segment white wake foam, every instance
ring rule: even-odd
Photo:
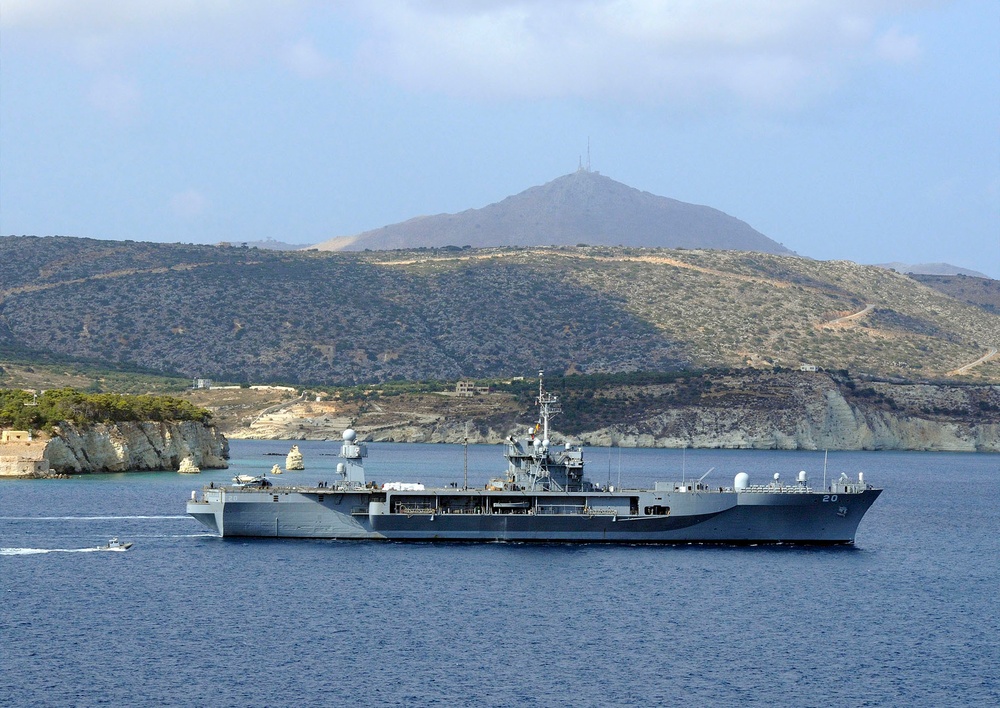
[[[169,520],[192,519],[187,515],[130,515],[126,516],[63,516],[41,517],[0,517],[0,521],[87,521],[142,520]]]
[[[0,548],[0,556],[7,556],[30,555],[54,553],[75,553],[98,552],[103,550],[94,546],[90,548],[66,549],[51,549],[29,548]]]

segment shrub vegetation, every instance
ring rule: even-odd
[[[68,388],[45,391],[35,399],[33,394],[20,390],[0,390],[0,427],[17,429],[50,431],[61,422],[69,422],[77,424],[137,421],[191,421],[208,422],[212,415],[210,411],[196,406],[187,401],[167,396],[143,395],[138,396],[103,393],[91,394]]]

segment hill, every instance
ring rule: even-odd
[[[321,250],[378,250],[471,245],[475,247],[560,245],[587,244],[613,246],[747,250],[779,254],[792,254],[789,250],[755,230],[744,222],[713,208],[682,202],[635,189],[594,172],[582,169],[541,186],[537,186],[480,209],[470,209],[457,214],[423,216],[356,235],[331,239],[315,246]]]
[[[711,447],[771,449],[883,449],[1000,451],[1000,386],[936,385],[875,382],[838,372],[758,371],[743,369],[688,373],[628,374],[547,378],[547,389],[559,396],[562,412],[554,419],[553,438],[558,443],[568,438],[590,445],[632,447]],[[198,405],[212,408],[229,436],[247,438],[339,440],[343,429],[351,427],[361,435],[378,441],[499,443],[537,416],[537,383],[531,379],[491,385],[488,392],[469,397],[456,396],[453,389],[417,392],[390,386],[358,396],[341,389],[323,402],[288,396],[264,408],[246,409],[254,393],[245,389],[191,392]]]
[[[960,380],[1000,382],[1000,316],[891,271],[842,261],[821,262],[795,257],[747,252],[586,247],[422,250],[362,253],[294,252],[62,238],[0,237],[0,367],[6,361],[87,363],[111,368],[240,382],[277,382],[318,385],[533,375],[539,367],[554,373],[603,373],[731,367],[796,368],[805,365],[897,378],[931,379],[961,370]]]
[[[982,278],[988,278],[988,276],[980,272],[945,263],[908,264],[900,262],[890,262],[892,263],[877,264],[878,266],[894,270],[898,272],[913,275],[923,275],[952,276],[959,275]]]
[[[978,306],[994,314],[1000,314],[1000,281],[983,277],[969,277],[965,275],[944,275],[914,274],[909,275],[915,280],[959,300]]]

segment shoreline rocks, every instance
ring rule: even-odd
[[[199,469],[223,469],[228,467],[229,448],[228,441],[214,426],[192,421],[173,422],[123,422],[119,423],[78,425],[63,423],[56,427],[53,437],[49,440],[44,453],[51,470],[58,474],[75,474],[144,471],[178,471],[184,459]]]

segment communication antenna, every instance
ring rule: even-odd
[[[465,431],[463,440],[464,452],[464,485],[463,489],[468,490],[468,421],[465,424]]]
[[[828,448],[824,454],[824,480],[823,487],[825,491],[827,484],[827,466]]]
[[[607,485],[610,486],[612,477],[612,449],[614,446],[614,440],[613,435],[608,449],[609,453],[608,462],[608,476]]]

